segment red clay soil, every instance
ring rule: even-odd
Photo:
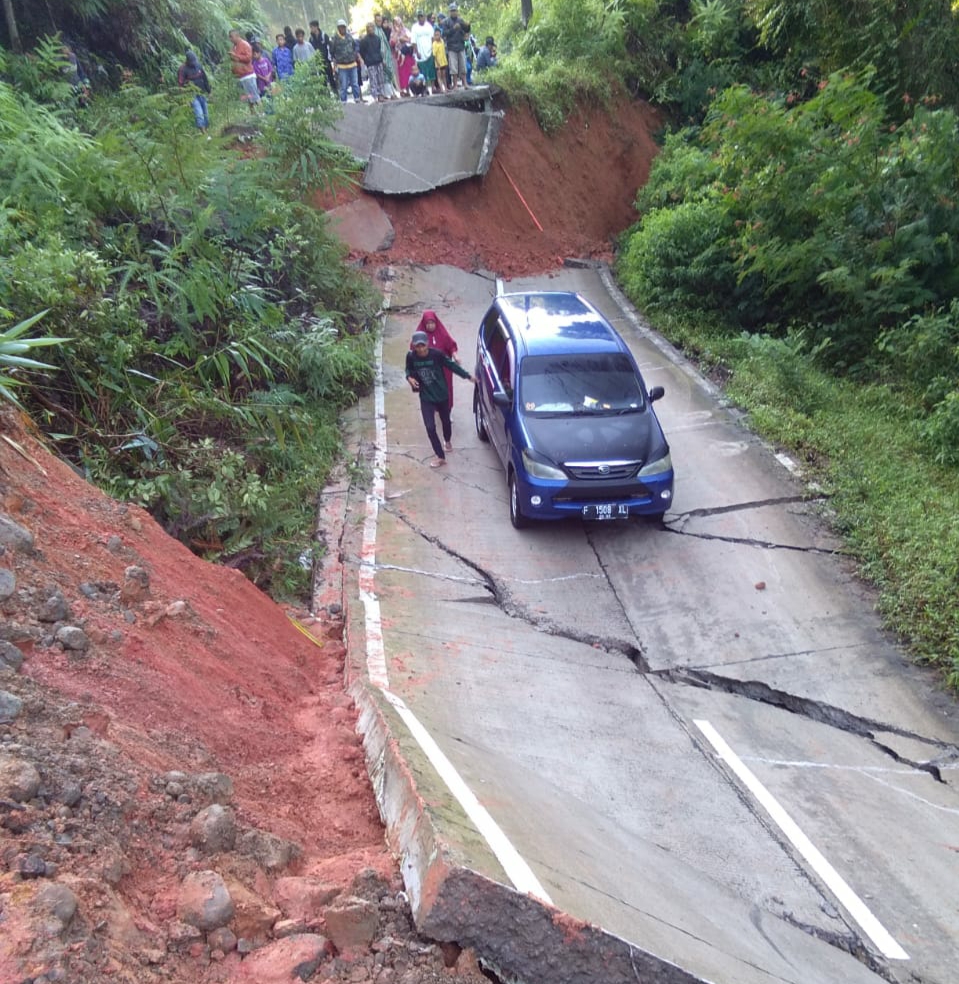
[[[99,856],[106,851],[120,855],[124,920],[136,927],[137,946],[164,949],[163,927],[176,918],[176,897],[187,857],[206,869],[211,861],[190,855],[188,823],[204,803],[170,800],[158,778],[171,771],[227,774],[235,785],[231,803],[241,829],[255,828],[295,844],[303,854],[281,874],[313,875],[345,890],[357,874],[371,868],[388,881],[396,875],[366,772],[351,700],[344,693],[344,647],[340,639],[308,637],[272,602],[238,572],[201,561],[163,531],[144,510],[108,499],[26,433],[20,418],[9,409],[0,414],[0,512],[33,535],[33,551],[0,550],[0,566],[16,577],[16,592],[0,604],[0,637],[25,655],[20,674],[0,674],[0,689],[20,695],[24,709],[12,724],[0,725],[0,767],[7,766],[6,751],[25,750],[39,771],[47,796],[0,815],[0,981],[33,979],[17,956],[33,957],[32,967],[64,966],[50,939],[38,950],[36,925],[11,918],[22,857],[32,852],[55,862],[88,912],[104,905]],[[87,650],[68,650],[50,638],[54,628],[39,613],[52,592],[59,591],[69,606],[68,624],[81,626],[90,642]],[[83,834],[88,846],[78,853],[36,837],[45,824],[77,841],[85,818],[102,820]],[[270,900],[268,880],[251,860],[229,859],[233,874]],[[70,771],[85,797],[102,794],[100,806],[59,807]],[[172,956],[165,958],[165,979],[202,980],[198,965],[180,976]],[[89,953],[79,980],[97,980],[104,961]],[[130,567],[145,570],[149,586],[143,593]],[[100,774],[103,759],[116,764],[116,773]],[[155,979],[143,968],[137,980]],[[106,823],[111,803],[118,815]]]
[[[560,131],[547,138],[526,108],[508,109],[491,168],[485,176],[442,187],[424,196],[373,196],[389,216],[397,233],[392,249],[367,256],[368,262],[447,264],[469,270],[487,269],[507,278],[542,272],[560,266],[567,257],[612,260],[614,239],[639,218],[633,206],[637,189],[645,183],[657,149],[653,136],[662,124],[654,110],[641,101],[622,101],[609,112],[599,108],[572,116]],[[318,197],[317,204],[331,207],[344,204],[365,192],[341,191],[331,198]]]
[[[225,867],[267,911],[277,875],[314,876],[343,890],[355,890],[354,878],[371,868],[394,892],[399,889],[395,861],[389,854],[355,730],[355,711],[344,691],[344,647],[340,637],[309,638],[240,574],[199,560],[161,530],[146,512],[107,498],[47,451],[12,410],[0,411],[0,514],[33,534],[33,551],[0,546],[0,574],[16,587],[0,598],[0,649],[13,644],[25,655],[21,670],[0,672],[0,688],[22,699],[22,711],[0,726],[0,781],[32,762],[42,780],[39,793],[15,803],[0,789],[0,982],[33,979],[48,971],[50,980],[212,981],[242,979],[240,954],[201,942],[179,947],[168,929],[177,920],[177,891],[189,870]],[[559,134],[547,139],[525,111],[509,111],[489,175],[407,199],[380,199],[398,232],[392,250],[369,257],[369,264],[412,262],[487,269],[506,277],[550,270],[570,256],[610,259],[612,239],[634,221],[633,196],[648,175],[657,120],[647,106],[627,102],[610,115],[575,116]],[[227,774],[235,785],[231,803],[242,831],[259,830],[297,845],[300,855],[278,873],[260,859],[231,854],[216,861],[198,852],[189,826],[204,803],[170,790],[170,772]],[[37,887],[55,881],[69,886],[79,901],[77,915],[58,929],[43,912]],[[66,600],[69,624],[83,628],[90,645],[84,650],[65,648],[41,610],[55,590]],[[347,968],[341,979],[377,981]],[[149,589],[138,595],[139,575],[144,570]],[[73,784],[83,793],[78,799],[63,792]],[[519,194],[543,228],[538,231]]]

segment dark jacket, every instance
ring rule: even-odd
[[[443,35],[448,51],[457,52],[464,52],[470,31],[470,25],[455,15],[450,15],[443,26]]]
[[[346,65],[355,63],[356,59],[356,51],[353,37],[348,32],[341,36],[338,31],[331,37],[330,46],[331,54],[335,63],[339,65]]]
[[[383,63],[380,39],[376,34],[371,35],[365,34],[361,39],[359,43],[359,53],[364,63],[368,66],[375,66]]]
[[[211,88],[206,74],[195,53],[188,51],[185,63],[180,66],[178,72],[178,83],[179,87],[193,86],[204,93],[209,93]]]
[[[445,367],[463,378],[470,379],[470,373],[438,349],[429,348],[427,354],[421,358],[412,351],[406,353],[406,377],[416,379],[419,384],[419,396],[422,403],[448,404],[450,395],[444,371]]]

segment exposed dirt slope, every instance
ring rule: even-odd
[[[508,109],[491,169],[485,177],[460,182],[421,196],[374,196],[395,224],[396,240],[391,250],[369,256],[369,262],[448,264],[465,269],[489,269],[506,278],[540,272],[559,266],[568,257],[611,259],[614,239],[638,218],[633,206],[637,189],[646,182],[656,149],[653,137],[660,125],[658,115],[645,103],[633,101],[618,103],[611,112],[599,109],[573,116],[561,131],[547,138],[526,109]],[[342,191],[323,204],[342,205],[356,194]]]
[[[238,573],[203,563],[162,532],[145,512],[109,500],[45,450],[12,411],[2,411],[0,429],[0,981],[174,982],[312,979],[417,984],[455,977],[467,984],[483,980],[468,952],[430,946],[412,932],[395,865],[387,850],[343,685],[344,648],[335,631],[311,638]],[[578,117],[550,141],[524,112],[510,114],[489,176],[406,201],[385,201],[398,232],[395,248],[369,263],[449,263],[511,275],[548,270],[570,256],[608,257],[612,238],[633,221],[632,202],[654,156],[649,109],[630,103],[611,116]],[[544,229],[539,232],[506,175],[507,171]]]

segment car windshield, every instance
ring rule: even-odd
[[[526,414],[536,415],[613,414],[636,412],[643,409],[644,401],[636,371],[628,357],[621,353],[529,356],[522,362],[520,404]]]

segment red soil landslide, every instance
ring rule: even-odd
[[[1,602],[0,644],[15,645],[24,657],[19,673],[0,673],[0,688],[23,701],[15,720],[0,719],[0,780],[10,777],[10,764],[32,763],[41,778],[40,792],[12,803],[9,783],[0,794],[0,982],[28,980],[53,967],[68,975],[49,980],[94,981],[140,964],[143,953],[155,954],[165,980],[200,981],[211,950],[167,954],[164,927],[177,916],[177,889],[186,870],[212,868],[230,873],[256,894],[258,907],[268,911],[274,875],[311,875],[345,892],[358,874],[372,872],[399,888],[365,767],[351,700],[343,691],[344,647],[340,638],[314,637],[297,629],[291,619],[238,572],[202,561],[169,536],[141,509],[115,502],[90,485],[25,432],[20,417],[9,409],[0,414],[0,519],[32,534],[32,549],[0,548],[0,567],[15,578],[15,591]],[[212,860],[191,849],[190,822],[204,803],[188,795],[171,799],[162,776],[175,770],[189,775],[222,772],[232,780],[237,827],[264,832],[279,855],[294,845],[293,861],[271,870],[274,861],[253,851]],[[31,889],[51,884],[50,871],[80,899],[70,930],[49,938],[29,918]],[[55,642],[42,606],[57,591],[69,606],[66,621],[86,635],[89,646],[77,650]],[[109,914],[122,910],[96,947],[91,936],[80,955],[70,952],[71,934]],[[26,881],[23,858],[32,856],[53,865],[44,878]],[[230,980],[236,952],[221,957],[209,979]],[[105,855],[113,857],[118,877],[100,878]],[[62,792],[73,781],[82,794],[73,799]],[[153,980],[144,967],[128,979]],[[28,904],[16,919],[15,899]]]
[[[645,183],[657,150],[653,137],[661,125],[657,114],[645,102],[619,102],[613,111],[597,108],[587,116],[577,112],[558,133],[546,137],[527,109],[508,109],[490,170],[484,177],[467,180],[418,196],[374,196],[393,222],[397,237],[391,249],[367,256],[371,262],[446,264],[469,270],[487,269],[507,278],[545,272],[571,257],[610,261],[615,238],[638,219],[633,205],[637,189]],[[317,203],[326,207],[342,205],[363,192],[340,192],[331,198],[318,198]]]

